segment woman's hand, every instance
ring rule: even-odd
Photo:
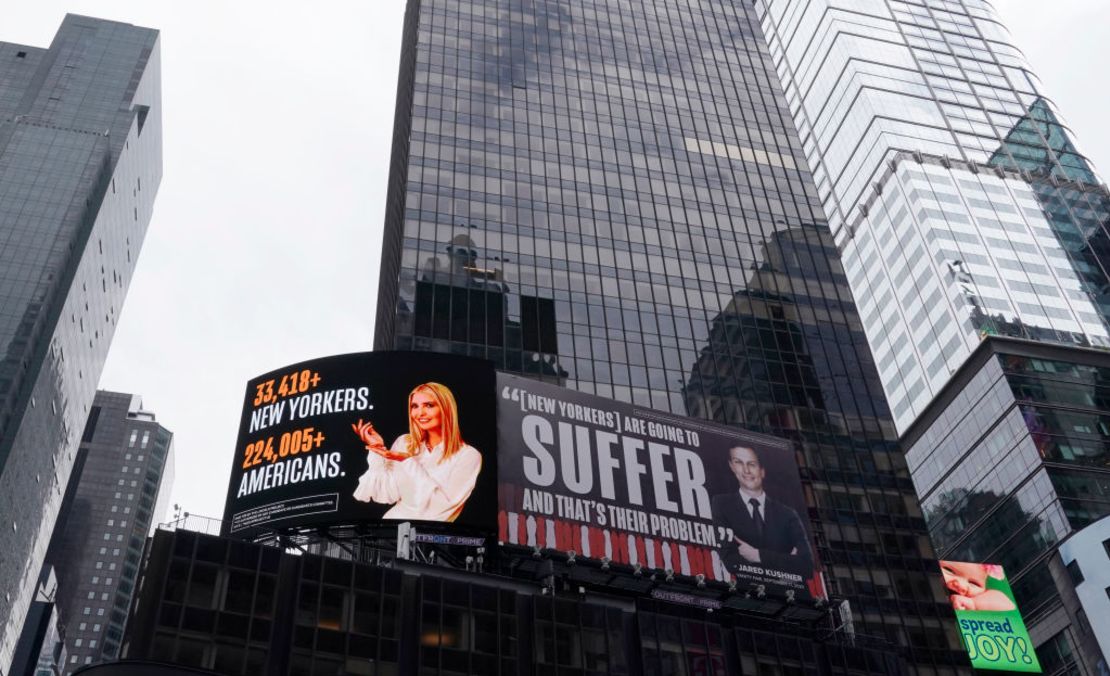
[[[389,460],[400,461],[410,458],[408,453],[402,453],[394,452],[387,448],[382,437],[374,428],[371,422],[359,419],[358,424],[351,424],[354,431],[364,443],[367,450]]]

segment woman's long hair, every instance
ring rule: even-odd
[[[431,395],[439,407],[440,411],[440,428],[443,447],[443,454],[439,462],[445,461],[457,452],[465,443],[462,439],[458,419],[457,404],[451,391],[444,385],[434,382],[427,382],[414,388],[408,397],[409,413],[409,433],[407,447],[409,453],[415,455],[424,445],[426,441],[424,432],[415,422],[412,415],[412,403],[414,395],[418,392],[423,391]]]

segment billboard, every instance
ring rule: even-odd
[[[1005,574],[1001,565],[950,561],[940,561],[941,570],[950,601],[955,611],[960,632],[973,667],[979,669],[1034,673],[1042,672],[1027,631]]]
[[[491,362],[448,355],[408,352],[379,352],[342,355],[301,362],[252,379],[246,390],[224,516],[224,534],[249,537],[271,529],[333,524],[354,524],[384,520],[454,523],[483,530],[492,530],[495,516],[496,469],[495,394],[494,371]]]
[[[812,545],[809,522],[792,445],[788,441],[694,419],[676,416],[505,374],[498,373],[499,474],[498,507],[499,539],[508,544],[573,551],[580,555],[688,575],[704,574],[707,580],[736,581],[739,585],[762,584],[770,593],[792,590],[798,599],[824,596]]]

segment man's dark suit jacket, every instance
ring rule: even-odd
[[[813,574],[813,558],[806,532],[798,515],[793,509],[766,496],[763,509],[764,527],[762,537],[757,536],[755,523],[747,505],[743,503],[739,490],[713,496],[712,505],[714,520],[718,525],[732,529],[734,535],[760,551],[761,560],[758,564],[744,560],[740,555],[736,541],[722,543],[719,553],[724,563],[734,574],[740,564],[758,565],[763,567],[797,574],[808,580]],[[796,554],[790,554],[796,548]]]

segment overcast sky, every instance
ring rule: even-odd
[[[237,0],[38,0],[4,8],[0,40],[46,47],[67,11],[161,29],[165,172],[149,230],[101,383],[103,389],[139,393],[160,422],[175,433],[176,471],[173,500],[192,513],[221,517],[246,380],[301,359],[371,348],[402,15],[403,0],[285,3]],[[1101,31],[1110,25],[1110,4],[1099,0],[996,0],[996,6],[1079,140],[1081,149],[1101,168],[1110,167],[1110,135],[1105,120],[1110,94],[1098,75],[1110,60],[1110,50]]]

